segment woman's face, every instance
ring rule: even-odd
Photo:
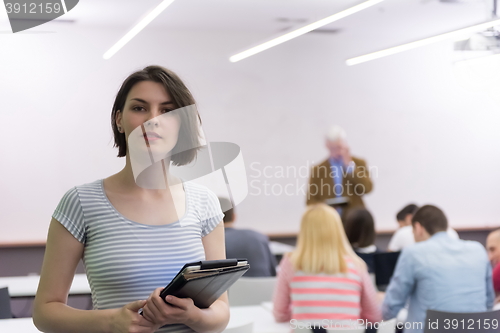
[[[117,113],[116,122],[119,129],[125,134],[127,145],[137,143],[145,144],[154,153],[168,153],[174,148],[177,142],[180,125],[180,120],[179,115],[175,112],[170,112],[178,108],[174,104],[168,91],[166,91],[162,84],[151,81],[141,81],[133,86],[129,92],[123,110]]]

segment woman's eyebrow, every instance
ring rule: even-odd
[[[142,103],[146,104],[150,104],[144,100],[137,98],[133,98],[130,100],[135,100]],[[160,104],[160,105],[164,105],[175,104],[171,101],[165,101],[161,103]]]

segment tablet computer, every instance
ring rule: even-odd
[[[216,300],[235,282],[247,271],[250,267],[246,259],[225,259],[223,260],[214,260],[194,262],[186,264],[165,288],[161,291],[160,297],[165,300],[166,295],[172,295],[181,298],[189,298],[193,299],[195,305],[200,308],[207,308]]]

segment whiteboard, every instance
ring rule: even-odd
[[[128,74],[149,64],[159,64],[176,71],[191,89],[197,101],[207,141],[239,144],[246,169],[249,194],[237,208],[237,226],[272,234],[297,232],[305,203],[304,189],[307,182],[309,168],[327,157],[322,136],[330,124],[339,124],[346,129],[352,154],[365,160],[378,171],[373,177],[374,191],[365,196],[365,203],[375,216],[377,230],[392,230],[396,228],[395,213],[409,202],[436,204],[445,211],[453,227],[486,227],[499,225],[497,211],[500,158],[499,103],[485,90],[470,91],[457,81],[452,62],[451,43],[445,42],[353,67],[345,67],[344,60],[354,52],[348,47],[339,50],[338,45],[351,45],[339,35],[335,43],[329,43],[323,36],[309,35],[235,64],[227,60],[231,52],[262,36],[229,32],[172,32],[150,31],[136,39],[109,61],[102,60],[102,53],[122,31],[85,28],[81,30],[11,36],[1,36],[0,65],[1,129],[0,134],[0,243],[44,241],[52,212],[64,193],[73,186],[104,178],[119,171],[125,164],[112,146],[110,115],[114,97],[122,81]]]

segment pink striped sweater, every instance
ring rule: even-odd
[[[309,275],[299,271],[295,272],[290,259],[286,255],[281,262],[273,299],[274,307],[273,311],[276,321],[285,322],[293,319],[304,322],[317,322],[321,320],[354,320],[362,319],[373,322],[382,320],[381,310],[373,284],[366,270],[362,270],[356,267],[352,261],[348,258],[348,273],[331,275],[322,274],[316,275]]]

